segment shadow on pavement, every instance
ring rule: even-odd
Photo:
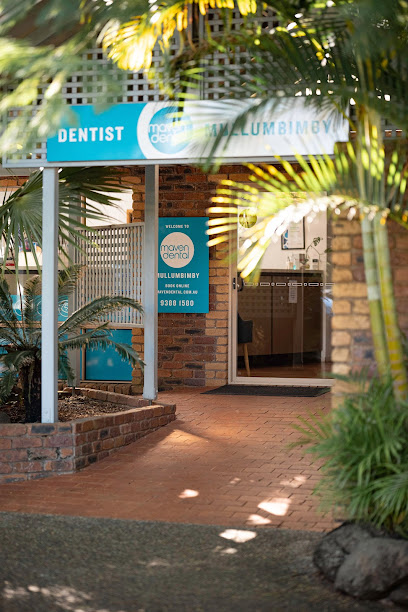
[[[300,612],[375,611],[384,610],[384,604],[373,602],[359,603],[336,592],[320,578],[311,561],[311,553],[320,533],[278,529],[235,529],[212,526],[39,515],[0,513],[0,571],[1,585],[0,608],[1,612],[57,612],[61,611],[84,612],[254,612],[293,611]]]

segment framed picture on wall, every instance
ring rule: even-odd
[[[299,222],[295,223],[295,222],[290,223],[287,230],[282,234],[281,239],[281,250],[296,250],[305,248],[305,225],[304,218]]]

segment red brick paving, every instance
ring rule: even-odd
[[[331,518],[318,512],[316,498],[310,494],[319,479],[318,469],[300,449],[289,450],[286,445],[298,436],[292,426],[298,415],[306,416],[321,409],[329,410],[330,394],[315,398],[202,395],[199,390],[184,390],[159,394],[161,401],[177,402],[177,421],[120,450],[112,456],[73,475],[57,476],[42,480],[0,485],[0,510],[39,513],[229,525],[259,525],[312,530],[327,530],[335,527]]]

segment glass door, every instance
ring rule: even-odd
[[[263,258],[259,278],[254,282],[241,279],[237,273],[235,277],[232,318],[236,317],[236,329],[233,334],[233,358],[232,378],[234,382],[257,383],[263,382],[301,384],[328,384],[322,377],[330,371],[331,288],[327,250],[329,240],[326,213],[321,213],[312,221],[291,226],[284,236],[270,244]],[[238,242],[241,237],[242,230],[238,230]]]

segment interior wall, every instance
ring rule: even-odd
[[[87,199],[87,203],[93,204],[105,215],[105,219],[101,220],[91,219],[87,219],[87,225],[94,227],[109,225],[126,224],[128,221],[128,210],[131,215],[133,204],[132,190],[115,193],[104,193],[107,195],[115,197],[117,201],[115,206],[110,206],[98,204],[92,201]]]
[[[314,238],[319,237],[323,239],[316,248],[320,254],[320,269],[325,270],[326,264],[326,256],[324,252],[327,248],[327,223],[326,212],[320,212],[313,220],[309,222],[305,219],[305,249],[281,249],[281,238],[271,242],[263,257],[261,269],[286,269],[287,256],[298,255],[305,252],[307,248],[312,242]],[[314,258],[319,258],[312,247],[309,251],[310,261]]]

